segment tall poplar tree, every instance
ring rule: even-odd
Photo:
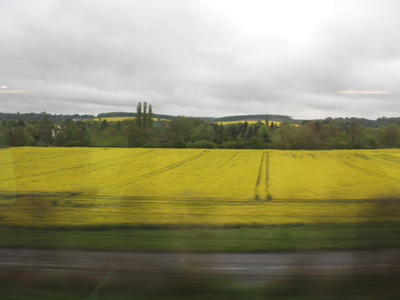
[[[153,124],[153,115],[152,106],[150,103],[149,107],[148,116],[147,115],[148,121],[148,128],[151,128]]]
[[[147,102],[144,102],[143,109],[143,117],[142,128],[145,129],[146,129],[148,120],[147,111]]]
[[[142,105],[140,101],[137,106],[136,120],[136,125],[140,127],[142,127]]]

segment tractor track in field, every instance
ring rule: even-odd
[[[258,200],[260,199],[260,195],[259,191],[261,184],[263,173],[263,169],[265,165],[265,181],[263,187],[265,187],[266,200],[269,200],[269,176],[270,178],[269,169],[269,153],[267,152],[263,152],[261,158],[258,175],[257,178],[254,191],[254,199]]]
[[[92,163],[94,162],[87,162],[80,164],[73,167],[70,166],[62,168],[55,167],[52,169],[48,170],[44,172],[39,172],[31,174],[32,177],[47,176],[55,175],[54,174],[56,169],[59,172],[76,169],[76,170],[80,170],[86,167],[95,165]],[[146,154],[156,151],[155,150],[151,150],[149,151],[145,151],[137,153],[136,152],[135,156]],[[12,177],[4,179],[3,178],[3,182],[14,181],[18,176],[14,177]],[[119,158],[122,159],[132,157],[132,154],[126,154]],[[51,157],[49,158],[54,158],[55,156]]]
[[[127,185],[134,183],[163,173],[169,171],[186,164],[198,159],[208,154],[210,152],[206,150],[198,154],[183,160],[177,162],[167,166],[151,172],[142,175],[138,177],[133,180],[126,183],[124,185],[129,184]]]
[[[366,169],[357,165],[346,161],[334,155],[326,153],[323,153],[324,155],[325,156],[342,164],[348,167],[368,175],[379,177],[384,179],[393,181],[400,182],[400,180],[397,178],[387,175],[376,172],[375,172],[372,170]]]
[[[258,191],[261,180],[263,165],[265,152],[263,152],[261,156],[260,167],[259,165],[259,170],[256,182],[255,189],[255,199],[259,199],[259,195]]]

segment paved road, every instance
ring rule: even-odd
[[[380,251],[323,251],[293,252],[258,253],[194,253],[118,252],[51,250],[23,249],[0,249],[0,272],[4,274],[12,270],[19,270],[43,272],[58,272],[88,274],[127,274],[141,276],[176,276],[190,272],[199,276],[231,275],[242,279],[254,281],[260,280],[265,281],[284,277],[290,275],[296,274],[300,276],[340,276],[344,274],[357,273],[365,274],[400,270],[400,249]]]

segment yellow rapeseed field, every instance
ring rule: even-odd
[[[0,224],[9,225],[44,227],[53,226],[112,225],[169,225],[173,224],[192,225],[260,225],[302,223],[345,223],[379,221],[397,221],[399,215],[393,212],[393,199],[400,197],[400,150],[292,151],[266,150],[149,149],[130,148],[53,148],[24,147],[0,149]]]
[[[242,123],[248,122],[246,123],[250,124],[254,124],[260,122],[260,121],[254,120],[241,120],[237,121],[231,121],[215,122],[215,123],[219,124],[226,125]],[[269,125],[272,125],[270,124],[274,123],[274,125],[278,126],[283,122],[269,121]],[[264,124],[265,124],[265,121],[261,121]]]

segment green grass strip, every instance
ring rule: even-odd
[[[43,248],[88,249],[135,251],[270,251],[297,250],[323,250],[361,248],[394,248],[400,246],[400,223],[359,223],[355,224],[330,224],[318,225],[314,224],[300,225],[288,225],[259,227],[227,228],[195,228],[187,229],[181,228],[137,229],[133,228],[125,229],[118,229],[114,228],[102,230],[78,229],[50,229],[6,228],[0,228],[0,247]]]

